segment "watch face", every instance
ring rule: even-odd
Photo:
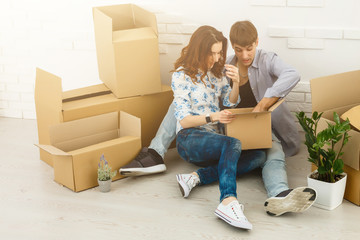
[[[206,122],[209,123],[211,122],[211,119],[209,115],[206,115]]]

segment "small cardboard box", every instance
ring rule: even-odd
[[[53,158],[54,176],[54,180],[63,185],[76,192],[97,186],[97,170],[100,157],[103,153],[111,168],[118,173],[112,180],[116,180],[122,177],[118,172],[121,167],[131,161],[138,153],[141,147],[140,135],[141,133],[140,119],[124,112],[120,112],[120,123],[118,111],[59,124],[50,127],[50,145],[44,145],[38,144],[37,146],[51,154]]]
[[[98,7],[93,7],[93,14],[95,37],[97,55],[98,63],[99,77],[112,92],[119,98],[148,94],[161,92],[161,87],[160,66],[158,44],[158,34],[156,16],[152,13],[132,4],[123,4],[119,5]]]
[[[119,99],[115,97],[107,87],[103,84],[62,92],[61,78],[38,68],[36,72],[35,98],[39,144],[50,144],[49,129],[50,126],[56,124],[116,111],[124,111],[141,119],[141,138],[142,146],[149,146],[152,139],[155,135],[173,99],[173,93],[170,86],[163,85],[161,92],[154,94]],[[50,154],[40,149],[40,159],[52,166],[52,159]]]
[[[360,70],[357,70],[318,78],[310,80],[312,100],[312,111],[324,112],[319,122],[318,129],[320,131],[327,127],[327,122],[332,122],[333,118],[333,111],[337,112],[340,116],[350,109],[360,104]],[[360,132],[351,129],[349,133],[350,136],[349,141],[343,148],[344,154],[342,158],[344,162],[344,170],[347,174],[347,180],[345,194],[344,198],[360,206],[360,170],[359,166],[360,162]],[[312,168],[314,171],[314,166]]]
[[[253,149],[272,148],[272,139],[271,116],[271,112],[275,110],[285,99],[281,99],[272,106],[268,111],[262,112],[252,112],[253,108],[249,108],[227,109],[237,116],[235,118],[230,124],[225,124],[225,129],[226,135],[232,137],[236,138],[240,140],[242,144],[242,149],[246,150],[249,149]]]

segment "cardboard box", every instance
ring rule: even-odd
[[[152,13],[132,4],[125,4],[121,5],[98,7],[93,7],[93,14],[95,37],[99,73],[99,77],[112,92],[119,98],[155,93],[161,92],[161,87],[160,66],[158,44],[158,34],[156,16]]]
[[[149,146],[152,139],[155,135],[173,99],[173,93],[170,86],[163,85],[161,92],[155,94],[119,99],[115,97],[107,87],[103,84],[62,92],[61,78],[38,68],[36,72],[35,97],[39,144],[50,144],[49,126],[60,123],[116,111],[124,111],[141,119],[141,138],[142,146]],[[51,155],[40,149],[40,159],[52,166],[52,160]]]
[[[342,120],[350,119],[349,120],[351,125],[355,130],[360,131],[360,105],[357,106],[352,108],[344,113],[340,116]]]
[[[97,170],[100,157],[103,153],[113,171],[117,171],[117,174],[112,180],[123,178],[118,172],[121,167],[131,161],[141,149],[141,132],[140,119],[124,112],[120,112],[120,122],[118,112],[113,112],[105,114],[58,124],[50,127],[50,145],[36,145],[51,154],[53,158],[54,176],[54,180],[63,185],[76,192],[97,186]]]
[[[333,117],[333,111],[337,112],[340,116],[350,109],[360,104],[360,70],[332,75],[318,78],[310,80],[312,100],[312,111],[324,112],[319,122],[318,128],[319,132],[327,126],[327,121],[332,123]],[[347,174],[347,183],[344,198],[360,206],[360,173],[359,169],[360,159],[360,132],[351,129],[349,133],[350,137],[349,142],[343,147],[344,154],[342,157],[345,165],[344,170]]]
[[[242,144],[242,149],[246,150],[251,149],[272,148],[272,139],[271,116],[271,112],[275,110],[285,99],[281,99],[272,106],[268,111],[262,112],[252,112],[253,108],[249,108],[227,109],[237,116],[230,124],[225,124],[225,129],[226,135],[232,137],[236,138],[240,140]]]

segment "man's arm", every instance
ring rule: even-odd
[[[254,107],[253,112],[258,112],[267,111],[272,105],[278,101],[279,97],[275,97],[269,98],[264,97],[258,104]]]

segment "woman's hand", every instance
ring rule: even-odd
[[[226,110],[222,110],[222,111],[211,114],[211,117],[213,122],[218,121],[225,124],[230,123],[235,119],[235,115],[230,112],[231,111]]]
[[[225,64],[225,68],[226,70],[225,75],[232,80],[233,84],[239,84],[240,81],[239,76],[239,72],[237,67],[233,65],[227,64]]]

